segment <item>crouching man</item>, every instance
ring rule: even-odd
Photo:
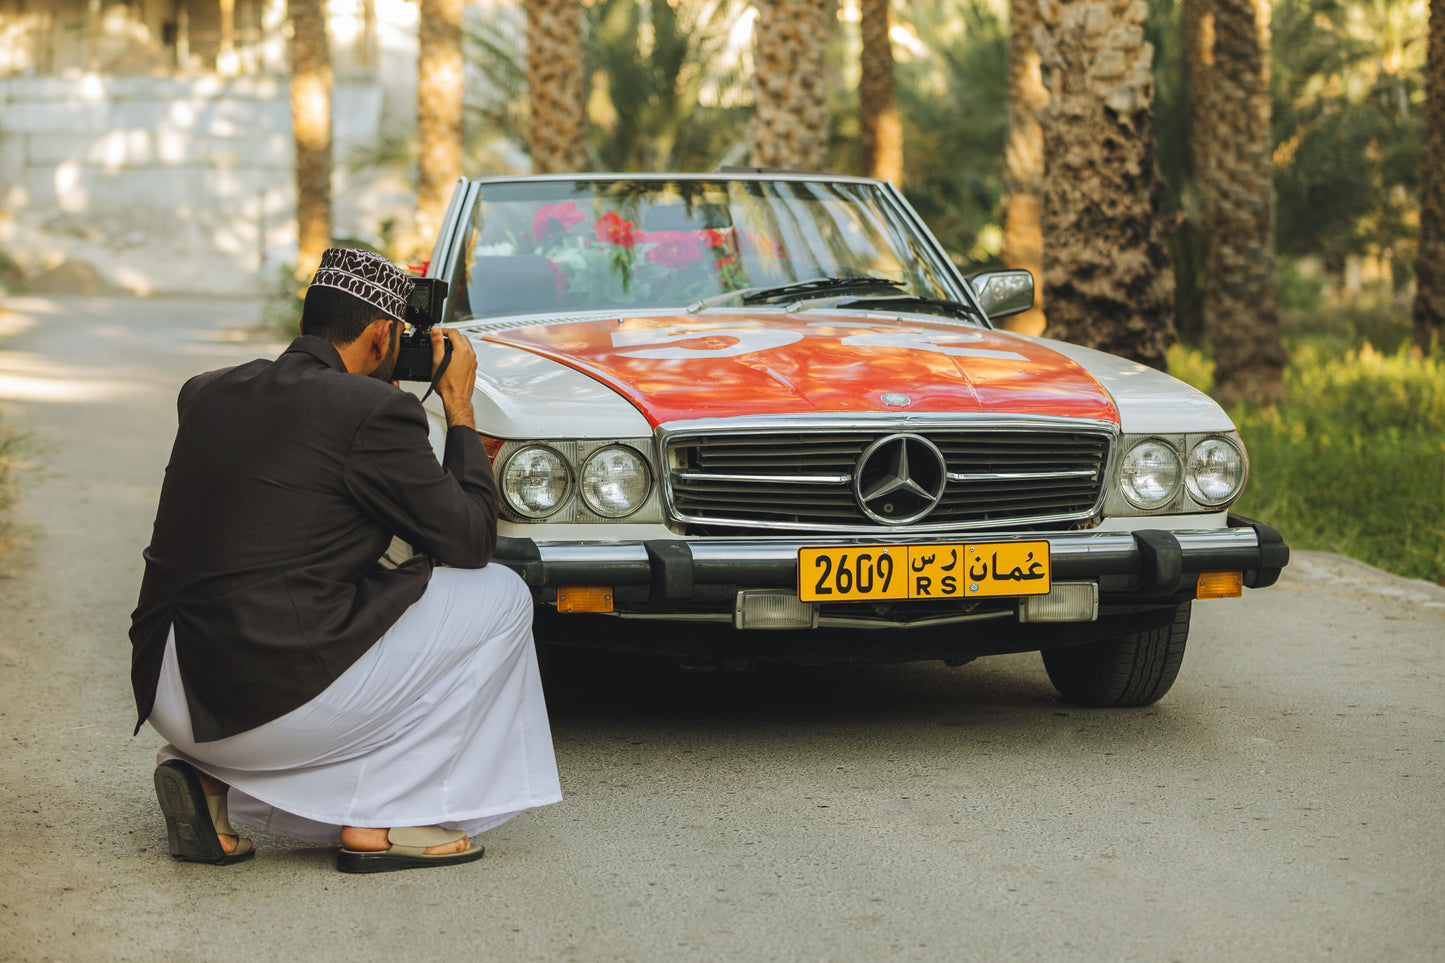
[[[487,565],[495,545],[498,495],[490,464],[474,426],[471,399],[477,360],[468,340],[453,330],[431,329],[434,365],[451,341],[451,357],[436,385],[449,428],[440,465],[428,441],[426,416],[416,397],[390,383],[412,280],[392,263],[367,251],[327,250],[306,295],[301,334],[281,356],[195,376],[179,392],[179,428],[166,471],[131,633],[138,728],[147,721],[167,740],[154,778],[173,858],[221,864],[248,859],[255,851],[228,820],[308,841],[340,843],[339,870],[373,872],[471,862],[484,852],[470,836],[561,796],[531,633],[531,593],[511,570]],[[394,569],[378,564],[395,535],[423,553]]]

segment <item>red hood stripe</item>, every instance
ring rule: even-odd
[[[1118,413],[1109,394],[1082,367],[1047,347],[1007,332],[930,321],[814,312],[803,316],[782,314],[679,316],[579,321],[490,333],[486,339],[531,351],[582,371],[629,399],[653,425],[684,419],[757,415],[855,412],[968,413],[1061,416],[1118,423]],[[884,394],[906,395],[907,405],[885,404]]]

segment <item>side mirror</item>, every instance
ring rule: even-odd
[[[984,312],[990,320],[1001,318],[1028,310],[1033,306],[1034,294],[1034,279],[1028,270],[1002,270],[980,272],[968,276],[966,280]]]

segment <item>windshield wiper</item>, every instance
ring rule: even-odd
[[[884,288],[896,290],[902,287],[902,282],[870,276],[854,276],[850,277],[820,277],[755,289],[743,296],[742,301],[747,304],[761,303],[782,298],[845,290],[864,290]]]
[[[713,306],[740,298],[744,304],[754,304],[792,296],[800,297],[828,291],[883,289],[896,290],[902,286],[902,282],[868,276],[848,277],[818,277],[784,284],[743,288],[703,298],[689,305],[686,313],[694,314]]]
[[[884,295],[882,296],[867,296],[847,301],[847,306],[856,306],[868,310],[878,310],[893,306],[909,308],[933,309],[942,314],[978,323],[982,320],[979,312],[974,307],[957,301],[912,295]]]

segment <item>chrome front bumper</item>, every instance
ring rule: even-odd
[[[703,587],[796,588],[798,549],[809,546],[854,546],[939,543],[960,540],[935,536],[926,538],[848,537],[786,538],[683,538],[625,542],[560,542],[500,537],[494,560],[518,572],[540,597],[561,585],[647,586],[649,603],[686,603]],[[1288,561],[1289,549],[1278,532],[1266,525],[1231,514],[1226,528],[1188,531],[1148,530],[1123,533],[1064,532],[1058,533],[969,533],[969,540],[997,542],[1048,539],[1055,581],[1098,580],[1102,594],[1165,598],[1193,588],[1194,576],[1205,571],[1242,570],[1245,584],[1255,589],[1273,584]]]

